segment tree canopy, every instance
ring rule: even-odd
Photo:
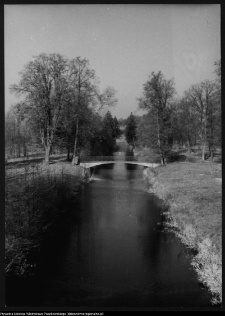
[[[13,93],[24,96],[24,100],[21,104],[20,109],[20,113],[30,120],[38,133],[45,150],[45,160],[48,164],[51,150],[53,146],[57,143],[67,147],[68,153],[73,146],[73,157],[77,156],[77,147],[82,142],[84,146],[87,141],[87,137],[92,134],[88,125],[88,118],[92,117],[98,113],[101,109],[114,106],[117,101],[115,95],[116,91],[111,87],[107,87],[101,94],[98,88],[98,80],[95,75],[95,71],[89,68],[89,60],[79,57],[69,60],[65,57],[59,54],[40,54],[24,66],[24,68],[20,73],[21,77],[19,83],[11,85],[10,90]]]

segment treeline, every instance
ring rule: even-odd
[[[141,146],[150,148],[160,156],[162,165],[166,164],[169,155],[173,146],[186,147],[191,152],[193,147],[198,146],[201,150],[202,160],[205,160],[207,151],[208,156],[212,156],[215,150],[222,147],[221,130],[221,61],[216,61],[215,80],[206,80],[198,84],[192,85],[184,94],[182,98],[176,99],[175,83],[173,79],[166,80],[161,72],[156,73],[152,72],[148,80],[143,86],[143,96],[138,99],[140,109],[146,110],[147,114],[138,117],[131,114],[126,123],[125,135],[128,142],[133,146]]]
[[[96,76],[94,70],[90,69],[88,60],[80,57],[70,60],[59,54],[40,54],[24,66],[24,68],[20,73],[21,77],[19,83],[10,86],[10,91],[19,96],[24,96],[23,100],[13,105],[6,114],[5,123],[5,135],[6,153],[10,156],[16,156],[27,155],[31,152],[36,152],[44,148],[45,154],[45,162],[49,163],[50,154],[55,151],[66,152],[69,160],[71,152],[73,156],[73,165],[78,155],[87,154],[103,155],[111,152],[115,144],[115,140],[120,134],[119,124],[117,118],[112,116],[109,109],[117,103],[116,92],[113,87],[108,87],[101,93],[98,87],[99,81]]]

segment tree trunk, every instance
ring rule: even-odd
[[[72,165],[75,165],[76,161],[76,152],[77,146],[78,132],[78,128],[79,124],[78,119],[77,117],[76,124],[76,132],[75,136],[74,149],[73,154]]]
[[[67,161],[71,160],[70,159],[70,148],[67,148]]]
[[[192,152],[191,145],[190,137],[189,132],[187,136],[188,144],[188,153],[190,154]]]
[[[163,166],[167,165],[165,163],[165,159],[162,155],[161,158],[161,165]]]
[[[159,109],[157,112],[157,139],[159,151],[161,146],[160,142],[160,138],[159,125],[159,116],[158,118],[159,114]]]
[[[26,145],[24,142],[23,147],[23,152],[25,158],[27,156],[27,152]]]
[[[202,145],[202,159],[204,162],[205,158],[205,152],[206,138],[206,126],[204,126],[203,136]]]
[[[49,164],[50,160],[50,154],[51,146],[50,145],[46,145],[45,148],[45,163],[48,164]]]
[[[21,150],[20,141],[17,146],[18,150],[17,157],[20,157],[21,155]]]
[[[14,146],[10,145],[10,157],[14,156],[13,155],[13,147]]]

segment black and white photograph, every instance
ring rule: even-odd
[[[5,264],[4,268],[5,286],[5,308],[14,310],[57,311],[97,311],[97,315],[104,315],[105,311],[178,309],[221,310],[222,306],[222,142],[221,67],[221,4],[4,4],[4,85],[5,199]]]

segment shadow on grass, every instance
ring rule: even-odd
[[[27,166],[34,166],[34,165],[42,163],[45,160],[44,157],[34,157],[33,159],[20,161],[21,162],[15,161],[17,162],[8,162],[5,164],[7,168],[23,168]],[[53,156],[55,157],[50,157],[50,161],[49,164],[54,164],[58,162],[60,159],[60,162],[66,162],[68,161],[67,158],[62,158],[62,156]],[[72,161],[72,159],[68,160],[71,161]]]
[[[168,161],[169,163],[178,162],[191,162],[193,163],[197,161],[198,159],[197,157],[193,157],[180,154],[173,154],[169,156]]]

